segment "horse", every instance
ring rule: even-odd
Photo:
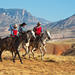
[[[40,37],[35,36],[37,37],[34,39],[30,39],[33,41],[30,41],[29,48],[32,47],[31,53],[32,53],[34,59],[34,50],[35,52],[38,48],[39,49],[41,53],[41,59],[42,61],[44,54],[45,56],[46,50],[45,46],[46,48],[46,41],[51,39],[51,35],[49,31],[44,31],[46,32],[42,33]],[[31,51],[28,49],[29,50],[28,53]],[[30,59],[30,54],[29,57]],[[44,49],[44,53],[43,51]],[[38,38],[39,38],[39,39],[38,40]],[[25,55],[26,55],[26,54],[25,53]]]
[[[33,30],[29,30],[25,32],[27,36],[27,42],[23,42],[19,45],[18,49],[19,47],[18,51],[20,52],[21,47],[22,48],[25,50],[25,54],[21,55],[24,57],[27,53],[28,54],[29,49],[28,51],[29,45],[31,38],[35,39],[36,38],[35,34]],[[12,53],[12,58],[13,56],[13,51]],[[21,34],[20,32],[19,37]],[[13,57],[16,57],[16,53],[15,56]]]
[[[20,56],[19,51],[20,47],[19,47],[21,43],[26,42],[24,43],[29,42],[27,40],[27,36],[25,32],[23,33],[19,36],[11,37],[6,37],[2,39],[0,39],[0,57],[0,61],[2,61],[2,57],[1,56],[2,56],[2,52],[5,50],[6,51],[7,50],[13,53],[14,52],[16,56],[16,54],[17,54],[20,60],[21,64],[23,64],[23,63]],[[13,62],[15,62],[15,56],[13,58]]]
[[[25,57],[24,56],[29,53],[29,46],[31,41],[34,41],[32,40],[36,38],[35,33],[33,30],[29,30],[25,33],[27,33],[27,37],[28,41],[27,43],[23,43],[22,46],[23,50],[24,49],[26,53],[21,56]]]
[[[33,30],[29,30],[25,32],[27,36],[27,42],[22,42],[19,47],[20,48],[19,50],[20,51],[21,48],[23,48],[25,50],[25,54],[22,55],[24,57],[25,55],[29,53],[29,44],[30,44],[31,39],[35,39],[37,37],[35,36],[35,32]],[[15,54],[15,57],[16,57],[16,54]],[[13,54],[13,53],[12,53]],[[13,55],[12,56],[13,56]]]

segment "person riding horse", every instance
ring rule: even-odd
[[[17,28],[17,24],[16,24],[12,27],[15,29],[12,30],[13,32],[12,38],[13,37],[17,36],[18,31]]]
[[[33,28],[35,29],[33,29],[35,33],[37,41],[41,39],[40,38],[42,33],[42,27],[39,25],[41,25],[40,22],[38,22],[36,27]]]
[[[10,36],[14,35],[13,34],[13,31],[16,27],[17,29],[17,24],[11,24],[9,27],[8,31],[10,31]]]
[[[24,27],[28,24],[25,23],[23,23],[19,25],[19,29],[18,32],[19,30],[19,34],[24,32]]]

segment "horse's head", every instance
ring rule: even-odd
[[[45,31],[45,33],[49,41],[51,39],[51,35],[49,31],[47,31],[49,30]]]
[[[36,38],[35,33],[32,29],[31,33],[34,38]]]
[[[45,32],[41,34],[41,39],[44,45],[45,43],[46,45],[46,41],[51,39],[51,36],[49,31],[43,31]]]
[[[29,36],[30,40],[32,38],[36,38],[35,33],[33,30],[28,30],[27,32]]]

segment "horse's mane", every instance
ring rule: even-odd
[[[41,36],[42,38],[44,35],[44,33],[42,33]]]
[[[31,30],[28,30],[27,33],[31,32]]]

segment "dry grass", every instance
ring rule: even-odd
[[[41,54],[39,54],[35,53],[35,59],[31,58],[29,59],[27,55],[26,58],[27,59],[23,59],[22,57],[23,63],[22,65],[21,65],[18,59],[19,58],[17,58],[15,63],[14,63],[11,61],[12,57],[10,52],[4,52],[2,56],[4,56],[2,57],[7,59],[3,59],[3,61],[4,62],[0,63],[0,75],[43,75],[41,74],[46,75],[75,75],[75,57],[71,56],[65,56],[67,57],[63,56],[49,55],[47,54],[45,55],[43,60],[41,60]],[[19,53],[22,54],[22,53],[23,52]]]
[[[64,56],[58,55],[60,56],[52,55],[45,55],[44,59],[48,61],[51,60],[58,62],[66,62],[66,61],[68,62],[73,61],[71,62],[75,62],[75,56]]]
[[[59,44],[71,44],[75,43],[75,38],[73,39],[65,39],[61,40],[63,39],[58,39],[54,41],[52,40],[47,43]]]

